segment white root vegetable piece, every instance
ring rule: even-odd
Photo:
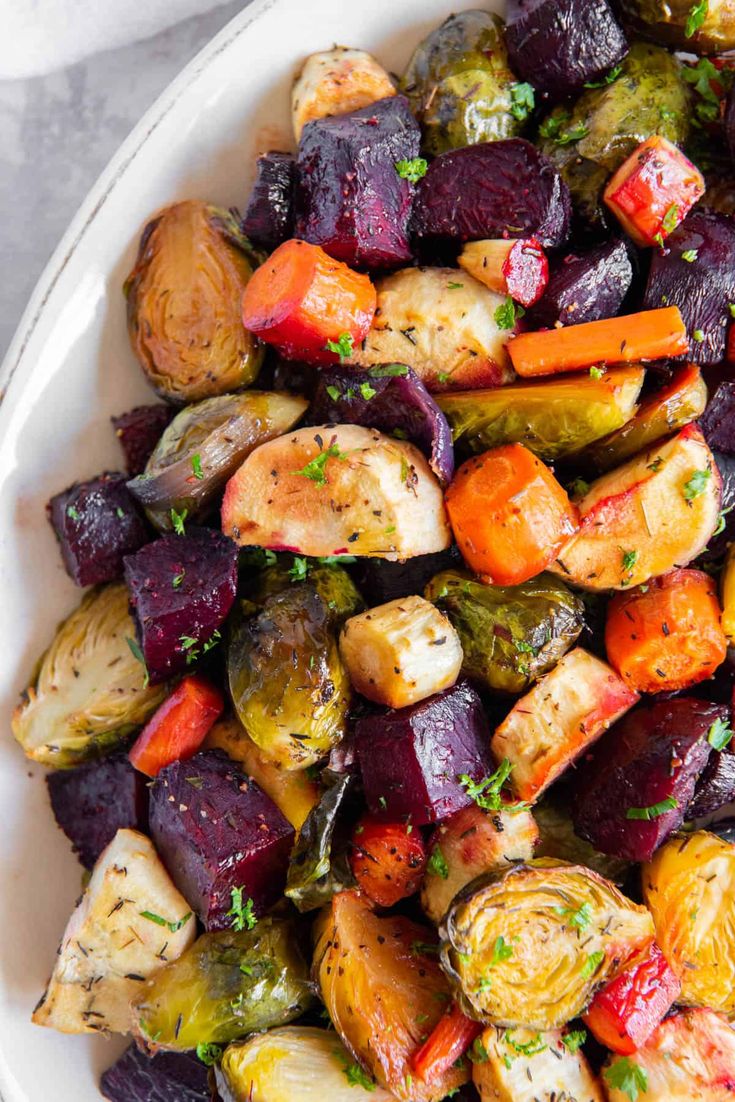
[[[534,819],[528,811],[511,812],[507,811],[486,812],[473,804],[456,813],[440,825],[433,834],[427,850],[432,855],[438,850],[442,860],[430,862],[425,874],[421,892],[421,903],[426,914],[436,925],[440,922],[455,895],[468,883],[484,873],[505,871],[512,862],[531,860],[540,835]]]
[[[611,667],[582,648],[576,648],[563,657],[558,665],[517,702],[507,717],[496,730],[491,743],[492,752],[498,760],[507,758],[513,767],[510,775],[512,786],[522,800],[533,802],[612,724],[636,703],[639,697]]]
[[[421,596],[408,596],[371,609],[349,619],[343,627],[339,642],[340,652],[354,688],[370,700],[394,708],[409,705],[448,688],[455,683],[462,666],[463,652],[457,632],[443,613]]]
[[[395,94],[396,89],[386,70],[368,52],[336,45],[333,49],[312,54],[306,60],[295,80],[292,91],[292,116],[294,135],[298,143],[305,123],[315,119],[354,111]]]
[[[46,992],[33,1014],[34,1023],[67,1033],[128,1032],[130,1028],[130,1000],[138,993],[142,981],[156,974],[165,964],[178,958],[196,938],[196,922],[187,902],[174,886],[148,837],[136,831],[121,828],[98,859],[86,891],[69,920]]]
[[[581,521],[579,532],[564,549],[552,569],[567,581],[589,590],[621,589],[640,584],[677,566],[685,566],[701,553],[717,526],[721,500],[721,479],[713,456],[699,428],[691,423],[666,442],[648,449],[593,483],[578,504]]]
[[[361,348],[355,350],[350,362],[365,366],[398,362],[411,366],[431,391],[457,390],[499,386],[514,378],[506,346],[515,329],[500,329],[494,313],[507,302],[504,296],[497,295],[467,273],[454,268],[404,268],[377,281],[378,305],[373,324]]]
[[[441,488],[422,453],[410,443],[393,439],[376,430],[350,424],[302,429],[261,445],[249,456],[227,485],[222,508],[222,530],[241,545],[254,545],[312,556],[350,555],[381,557],[394,561],[446,549],[452,543]]]
[[[609,1102],[630,1102],[633,1093],[630,1086],[637,1085],[640,1102],[731,1102],[735,1089],[735,1029],[723,1017],[708,1009],[684,1010],[665,1020],[646,1043],[629,1058],[613,1057],[603,1071]]]
[[[483,1102],[538,1102],[542,1099],[576,1102],[604,1102],[605,1096],[582,1051],[571,1051],[565,1046],[562,1031],[555,1030],[541,1033],[525,1029],[509,1030],[491,1025],[481,1036],[481,1042],[487,1053],[487,1059],[473,1064],[473,1080]]]
[[[487,239],[465,243],[458,260],[459,266],[491,290],[503,296],[509,295],[524,307],[531,306],[541,298],[548,283],[548,264],[544,250],[536,239]]]

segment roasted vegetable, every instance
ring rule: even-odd
[[[442,966],[451,978],[464,1009],[473,1017],[486,1023],[543,1030],[560,1028],[583,1011],[596,988],[616,973],[621,961],[649,946],[655,934],[649,911],[629,901],[609,883],[589,869],[544,858],[475,880],[456,896],[440,928]]]
[[[618,314],[633,281],[633,269],[627,245],[621,240],[613,240],[599,245],[585,252],[566,256],[552,267],[548,285],[544,295],[528,315],[532,325],[553,328],[559,325],[577,324],[609,318]]]
[[[69,770],[54,771],[45,776],[52,809],[57,822],[71,842],[82,864],[90,870],[101,854],[120,828],[146,830],[148,795],[143,775],[135,771],[124,753],[116,753]]]
[[[733,925],[732,918],[735,901],[735,846],[705,830],[684,836],[677,836],[661,846],[642,873],[644,899],[653,916],[658,944],[682,983],[681,1002],[686,1005],[703,1006],[731,1015],[735,1009],[735,955],[732,950]]]
[[[143,470],[160,437],[176,412],[169,406],[162,403],[150,405],[136,407],[125,413],[111,418],[112,423],[123,454],[128,475],[132,477],[139,475]]]
[[[476,877],[486,873],[504,871],[510,863],[531,860],[539,835],[532,815],[526,810],[501,805],[497,811],[487,813],[474,803],[459,811],[437,827],[428,844],[430,860],[425,873],[421,894],[422,907],[429,918],[436,924],[441,921],[455,895]]]
[[[548,262],[545,252],[535,238],[514,241],[502,239],[470,242],[464,245],[458,260],[459,266],[494,292],[508,296],[526,308],[536,303],[545,291],[548,281]]]
[[[305,126],[300,139],[298,157],[299,188],[295,224],[295,237],[322,247],[330,256],[356,267],[381,269],[400,266],[413,258],[408,233],[414,190],[408,174],[400,166],[412,164],[419,154],[420,132],[405,97],[391,93],[388,97],[352,112],[313,120]]]
[[[378,280],[378,305],[374,322],[362,346],[352,354],[351,362],[381,370],[381,366],[396,361],[409,365],[431,392],[482,386],[499,386],[511,379],[507,345],[514,332],[515,314],[504,299],[489,290],[468,274],[449,268],[407,268]]]
[[[582,1051],[565,1044],[565,1035],[558,1031],[547,1031],[542,1034],[529,1029],[510,1030],[492,1026],[484,1031],[480,1040],[481,1050],[488,1057],[473,1064],[473,1080],[479,1091],[482,1102],[537,1102],[541,1099],[582,1102],[604,1102],[604,1095]]]
[[[700,427],[710,447],[728,455],[735,455],[735,381],[726,380],[718,384],[699,422]]]
[[[138,991],[132,1007],[133,1029],[138,1040],[154,1052],[158,1049],[187,1050],[202,1044],[222,1044],[242,1037],[251,1032],[285,1024],[300,1016],[312,1003],[307,964],[303,958],[292,926],[283,919],[264,918],[251,928],[204,934],[177,960],[169,964]]]
[[[461,1064],[465,1055],[482,1031],[482,1026],[465,1015],[454,1001],[421,1046],[412,1056],[411,1065],[414,1072],[420,1079],[430,1082],[435,1078],[443,1074],[451,1067],[457,1063]]]
[[[634,414],[644,375],[642,367],[632,366],[612,369],[597,380],[587,374],[520,383],[506,387],[465,391],[440,395],[437,400],[450,425],[456,448],[477,454],[491,448],[510,443],[522,443],[546,463],[574,454],[626,424]]]
[[[174,1053],[162,1053],[152,1059],[133,1043],[101,1077],[100,1088],[103,1097],[110,1102],[210,1102],[209,1075],[207,1067],[192,1054]]]
[[[199,749],[208,732],[224,710],[224,700],[218,689],[209,682],[197,675],[190,675],[183,679],[150,719],[131,748],[129,758],[137,770],[150,777],[156,776],[162,768],[174,762],[188,759]]]
[[[229,1046],[216,1073],[219,1089],[230,1102],[293,1102],[298,1098],[300,1102],[382,1102],[391,1102],[394,1096],[381,1088],[354,1062],[351,1054],[330,1031],[300,1025],[280,1028],[254,1035],[243,1042]]]
[[[140,476],[128,483],[128,488],[146,509],[148,517],[160,531],[172,531],[174,515],[185,513],[189,523],[203,516],[215,503],[225,484],[255,447],[288,431],[300,418],[308,405],[304,399],[284,394],[249,391],[243,394],[214,397],[183,409],[164,432]]]
[[[584,609],[581,601],[549,575],[541,575],[518,586],[507,587],[487,585],[475,579],[467,572],[449,570],[436,575],[425,589],[425,596],[445,612],[458,634],[463,653],[462,670],[468,677],[490,691],[509,693],[522,693],[532,682],[550,670],[573,645],[582,630]]]
[[[234,602],[237,577],[237,548],[231,540],[211,529],[197,528],[184,533],[184,514],[174,514],[177,534],[163,536],[125,559],[125,578],[143,662],[151,683],[156,684],[177,673],[183,672],[220,641],[220,629]]]
[[[244,920],[250,924],[280,897],[284,886],[289,853],[294,837],[293,829],[270,798],[228,758],[218,751],[202,751],[185,762],[174,762],[159,773],[150,789],[150,828],[156,847],[174,880],[208,930],[242,929]]]
[[[685,819],[692,820],[709,816],[735,800],[735,755],[732,751],[715,749],[710,755],[708,762],[697,781],[693,797],[686,810]],[[731,733],[721,726],[722,738],[728,738]],[[717,730],[712,737],[716,742]]]
[[[735,16],[729,3],[718,0],[712,0],[708,3],[694,3],[690,0],[622,0],[623,11],[633,22],[636,27],[657,41],[664,41],[687,51],[704,54],[719,53],[735,48]]]
[[[606,186],[603,199],[630,238],[641,247],[649,247],[662,242],[683,220],[705,191],[704,179],[698,169],[675,145],[656,134],[641,144],[617,170]]]
[[[365,555],[396,560],[443,550],[451,543],[440,487],[422,454],[412,445],[356,425],[340,425],[317,429],[302,429],[258,447],[229,481],[222,508],[223,530],[243,545],[253,544],[312,556]]]
[[[568,188],[549,159],[523,138],[497,142],[488,142],[441,154],[432,163],[417,188],[413,217],[413,229],[419,238],[432,244],[510,237],[524,238],[535,237],[545,249],[560,247],[569,236],[571,204]],[[459,194],[465,200],[461,203],[456,202]],[[524,181],[524,187],[518,187],[519,179]]]
[[[136,995],[143,981],[160,970],[164,959],[174,961],[191,944],[195,936],[195,922],[185,898],[175,888],[148,838],[134,830],[122,829],[101,854],[88,885],[68,923],[47,990],[33,1012],[33,1023],[68,1033],[128,1032],[130,1025],[129,1001]]]
[[[262,348],[243,327],[239,312],[240,300],[253,271],[247,242],[231,212],[201,202],[188,200],[169,207],[151,221],[142,234],[136,263],[125,284],[130,342],[148,380],[160,396],[175,403],[191,402],[245,387],[256,378],[262,359]]]
[[[413,830],[412,824],[403,822],[385,822],[366,815],[361,818],[352,834],[350,864],[357,886],[365,895],[379,906],[390,907],[416,893],[421,885],[427,858],[426,851],[421,833]]]
[[[328,903],[336,892],[354,887],[355,883],[348,861],[348,830],[353,818],[347,805],[355,786],[355,776],[346,773],[331,776],[329,785],[316,806],[312,809],[301,828],[290,857],[285,893],[300,911],[307,912]]]
[[[534,854],[539,857],[550,857],[570,863],[584,865],[619,886],[624,886],[631,867],[629,862],[599,852],[575,832],[570,811],[551,791],[544,799],[533,807],[533,817],[539,831],[539,841]]]
[[[300,140],[304,126],[315,119],[352,113],[395,94],[395,87],[387,72],[368,52],[335,45],[331,50],[309,54],[294,82],[291,100],[293,128],[296,141]]]
[[[472,10],[451,15],[416,47],[401,82],[401,86],[422,126],[424,150],[431,155],[481,142],[515,137],[534,106],[533,90],[528,84],[520,85],[509,67],[503,31],[503,23],[499,16],[483,11]]]
[[[441,821],[471,802],[466,786],[482,781],[491,770],[487,719],[479,697],[466,681],[460,681],[450,689],[412,706],[359,718],[355,725],[356,747],[368,806],[372,814],[384,819],[408,818],[415,826]]]
[[[378,558],[358,560],[350,569],[368,604],[376,605],[407,596],[423,592],[424,588],[437,571],[461,564],[461,557],[456,547],[452,546],[444,552],[414,557],[403,562],[398,561],[394,562]]]
[[[261,608],[270,596],[292,590],[300,582],[308,582],[327,606],[327,621],[337,629],[350,617],[361,611],[365,606],[361,596],[345,567],[341,566],[339,556],[333,561],[328,558],[321,560],[306,559],[288,555],[263,569],[244,586],[245,597]],[[353,557],[345,556],[345,562],[348,566]]]
[[[118,746],[151,715],[166,694],[164,688],[148,685],[143,666],[130,647],[135,637],[135,628],[128,610],[128,596],[124,584],[114,584],[88,593],[79,606],[60,626],[48,651],[42,656],[34,683],[26,689],[12,719],[12,732],[29,758],[56,768],[67,768],[108,752]]]
[[[646,957],[627,966],[609,983],[596,994],[585,1015],[585,1023],[599,1042],[617,1053],[630,1055],[645,1044],[679,996],[681,985],[657,945],[653,942]]]
[[[316,948],[314,970],[331,1020],[345,1046],[390,1094],[403,1102],[438,1102],[468,1078],[467,1072],[453,1067],[431,1084],[411,1079],[410,1057],[441,1016],[449,996],[448,985],[435,958],[421,949],[431,938],[428,930],[402,916],[378,917],[358,894],[346,891],[336,896],[324,921]]]
[[[251,191],[246,211],[241,224],[243,233],[257,245],[270,251],[292,236],[294,215],[293,206],[297,175],[295,157],[290,153],[269,152],[257,158],[256,167],[256,178]]]

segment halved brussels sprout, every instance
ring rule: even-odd
[[[87,592],[79,607],[60,626],[53,642],[41,659],[35,682],[26,689],[12,719],[12,731],[28,757],[35,761],[58,768],[68,768],[111,751],[136,729],[144,724],[166,695],[166,685],[149,686],[142,661],[133,653],[137,650],[135,626],[129,612],[127,590],[124,584],[118,583]]]
[[[727,0],[713,0],[696,3],[692,0],[622,0],[623,11],[641,31],[658,41],[664,41],[687,51],[703,54],[724,52],[735,48],[735,7]]]
[[[478,878],[457,895],[440,928],[442,966],[454,984],[461,1004],[470,1016],[485,1023],[545,1030],[559,1028],[585,1010],[596,988],[613,977],[620,963],[652,942],[655,932],[649,911],[625,898],[613,885],[589,869],[545,858],[514,866],[505,872]]]
[[[464,673],[493,692],[521,693],[534,681],[550,670],[575,643],[584,626],[584,605],[580,599],[547,573],[519,585],[506,587],[484,584],[467,572],[456,570],[447,570],[435,576],[425,589],[425,596],[445,612],[460,638],[464,655],[462,668]]]
[[[364,602],[349,574],[338,565],[307,558],[284,556],[275,564],[261,571],[247,588],[246,596],[261,607],[269,597],[293,588],[295,584],[306,581],[314,588],[326,607],[330,624],[340,626],[350,617],[363,610]]]
[[[644,899],[653,916],[658,944],[682,983],[680,1003],[693,1006],[705,1006],[732,1016],[735,1011],[735,845],[706,830],[683,836],[675,836],[658,849],[652,861],[643,868]]]
[[[241,317],[242,296],[253,270],[249,241],[241,234],[237,220],[229,211],[197,201],[186,201],[167,207],[147,225],[142,236],[135,265],[125,284],[129,333],[132,347],[149,382],[160,396],[176,403],[191,402],[243,388],[254,381],[262,361],[263,349],[255,337],[244,329]]]
[[[144,473],[129,482],[128,489],[144,506],[149,520],[161,531],[172,531],[171,510],[186,511],[188,523],[194,521],[206,512],[231,476],[255,447],[286,432],[296,424],[308,406],[306,399],[286,394],[250,391],[239,395],[223,395],[207,399],[182,410],[165,430],[147,463]]]
[[[288,1023],[303,1014],[313,1001],[307,968],[290,922],[265,917],[251,930],[204,933],[184,954],[164,968],[142,988],[132,1005],[134,1034],[152,1051],[160,1049],[183,1050],[196,1048],[201,1043],[223,1044],[241,1038],[250,1032]]]

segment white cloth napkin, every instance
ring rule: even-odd
[[[177,22],[213,9],[227,0],[0,0],[0,22],[3,28],[0,43],[0,79],[34,76],[70,65],[93,53],[122,46],[153,35]]]

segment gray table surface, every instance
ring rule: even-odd
[[[175,75],[217,31],[243,7],[248,0],[235,0],[205,15],[185,21],[155,37],[121,49],[101,53],[60,72],[26,80],[0,81],[0,253],[4,274],[0,284],[0,361],[4,355],[33,287],[75,211],[104,166],[137,121]]]

